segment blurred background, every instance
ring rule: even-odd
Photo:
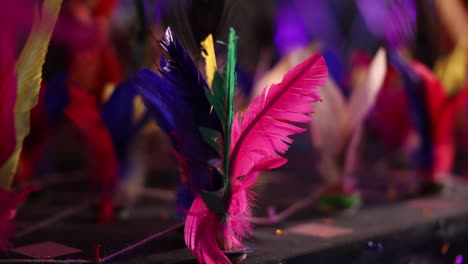
[[[201,69],[204,65],[200,42],[212,33],[215,40],[225,40],[230,26],[234,27],[239,35],[238,83],[237,102],[241,110],[266,86],[279,81],[285,72],[317,50],[325,57],[332,81],[341,93],[342,100],[348,101],[356,87],[362,86],[371,61],[378,48],[382,47],[408,61],[417,61],[430,70],[443,86],[460,94],[466,84],[467,20],[467,2],[459,0],[401,0],[387,1],[355,0],[234,1],[184,0],[170,1],[138,0],[66,0],[63,5],[47,56],[40,100],[31,117],[32,131],[26,141],[16,181],[18,185],[69,180],[60,174],[82,172],[94,179],[108,173],[110,178],[119,178],[124,189],[156,180],[163,186],[177,186],[178,170],[167,139],[149,115],[136,92],[125,87],[125,79],[144,67],[157,70],[162,52],[159,43],[166,27],[170,27]],[[437,126],[453,126],[433,118],[424,126],[417,125],[425,118],[411,105],[411,100],[420,100],[427,110],[429,89],[418,91],[416,97],[405,91],[405,74],[389,62],[384,83],[379,91],[376,102],[368,110],[364,123],[364,131],[358,152],[361,174],[371,174],[373,179],[381,177],[387,180],[404,176],[389,176],[390,174],[426,170],[421,160],[431,160],[431,148],[437,144],[423,139]],[[464,102],[454,112],[453,128],[446,136],[453,153],[452,164],[442,170],[448,174],[464,175],[468,133],[468,105],[465,99],[458,99]],[[299,137],[291,152],[290,165],[306,177],[298,181],[327,182],[327,173],[317,171],[321,151],[316,148],[311,136],[307,132]],[[22,21],[16,35],[25,40],[30,21]],[[217,43],[218,64],[223,65],[225,49],[223,45]],[[103,172],[113,166],[118,166],[118,172]],[[334,122],[332,115],[322,122]],[[334,141],[332,137],[321,141]],[[2,22],[2,28],[9,24]]]
[[[160,56],[166,56],[159,44],[168,26],[204,74],[204,60],[200,43],[211,33],[215,40],[225,41],[230,27],[235,28],[239,37],[237,75],[236,108],[241,112],[267,86],[279,82],[285,73],[315,52],[320,52],[325,59],[329,72],[327,86],[319,89],[323,100],[313,105],[316,110],[309,130],[298,136],[287,155],[289,163],[281,169],[264,173],[257,188],[258,194],[257,214],[264,215],[267,208],[273,205],[280,211],[315,191],[314,199],[335,210],[382,205],[425,195],[438,195],[468,180],[468,0],[131,0],[64,0],[47,55],[39,101],[31,115],[31,131],[24,144],[14,185],[17,189],[31,185],[43,186],[43,191],[36,198],[51,190],[62,199],[62,205],[76,201],[79,193],[84,197],[93,196],[103,190],[111,190],[113,203],[122,218],[128,217],[141,199],[155,199],[170,204],[171,211],[160,218],[179,218],[183,215],[175,209],[176,190],[181,182],[181,169],[172,152],[170,141],[150,115],[137,91],[126,84],[126,80],[142,68],[159,69]],[[20,51],[30,29],[34,3],[41,0],[24,0],[24,6],[6,5],[0,23],[0,30],[14,29]],[[217,43],[215,47],[219,68],[223,68],[226,52],[224,43]],[[360,111],[364,113],[363,121],[354,126],[347,123]],[[318,206],[297,215],[305,217],[318,214],[322,207]],[[372,85],[379,69],[383,69],[381,83]],[[384,48],[385,54],[379,59],[378,50]]]

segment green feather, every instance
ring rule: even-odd
[[[234,95],[236,84],[236,76],[235,69],[237,57],[237,46],[238,38],[234,29],[230,28],[228,40],[228,46],[227,59],[225,73],[225,77],[224,81],[226,94],[226,123],[224,143],[223,163],[224,175],[225,199],[228,208],[229,203],[231,194],[230,177],[230,166],[229,162],[230,158],[229,156],[231,139],[231,132],[234,115]]]
[[[226,105],[224,101],[225,99],[224,80],[222,76],[217,72],[215,72],[214,81],[213,79],[212,88],[212,92],[208,89],[206,89],[206,95],[208,100],[213,107],[214,110],[220,121],[223,125],[224,133],[225,131],[226,115],[225,111],[226,107]]]
[[[220,141],[222,137],[222,136],[220,132],[214,129],[204,127],[200,127],[199,130],[204,141],[211,147],[219,154],[220,148]]]
[[[226,205],[224,202],[223,198],[224,194],[224,190],[222,189],[220,190],[215,192],[201,191],[200,194],[205,204],[209,209],[209,210],[213,212],[221,215],[226,214],[227,210]]]
[[[212,212],[226,215],[231,196],[230,171],[229,157],[232,125],[234,116],[234,96],[236,84],[236,76],[235,69],[237,57],[237,46],[238,38],[234,29],[230,28],[227,46],[227,56],[224,77],[216,71],[212,85],[212,91],[208,90],[206,94],[208,100],[212,106],[220,121],[223,127],[224,136],[214,132],[206,128],[200,128],[201,133],[205,141],[212,147],[222,152],[223,165],[222,170],[223,176],[223,185],[222,189],[215,193],[206,192],[202,192],[201,195],[205,203]],[[222,138],[223,147],[219,148],[220,143],[217,139]]]

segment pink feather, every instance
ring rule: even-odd
[[[185,242],[190,251],[197,257],[199,263],[230,263],[229,259],[225,256],[218,246],[216,233],[221,233],[223,228],[219,215],[212,212],[208,209],[200,196],[197,196],[192,204],[185,223]]]
[[[241,249],[245,248],[241,241],[252,233],[253,230],[251,224],[247,220],[251,215],[250,194],[248,190],[238,188],[240,185],[238,180],[234,180],[234,184],[231,200],[228,211],[228,216],[223,224],[221,220],[221,216],[209,210],[199,194],[195,199],[191,207],[185,222],[185,242],[190,251],[197,257],[199,263],[231,263],[222,250],[229,251],[235,249]],[[255,178],[256,174],[251,176]]]
[[[300,133],[306,130],[292,123],[306,123],[311,121],[309,114],[313,112],[310,103],[320,100],[316,87],[325,85],[328,72],[323,58],[320,54],[316,53],[287,73],[281,83],[272,85],[269,89],[264,89],[263,93],[253,101],[245,113],[236,115],[233,124],[232,133],[231,156],[232,176],[237,177],[248,175],[256,170],[274,169],[284,164],[288,161],[279,155],[285,153],[292,142],[290,135]]]
[[[9,239],[15,235],[15,226],[14,219],[16,215],[17,206],[26,199],[27,195],[31,192],[36,190],[36,188],[27,188],[18,193],[7,191],[0,189],[0,251],[8,251],[11,247]]]
[[[211,212],[205,204],[201,196],[197,196],[190,209],[185,224],[185,241],[187,246],[193,254],[197,256],[199,263],[231,263],[222,250],[245,249],[241,241],[252,233],[252,226],[248,220],[251,216],[251,205],[253,198],[253,194],[249,188],[254,184],[261,171],[279,167],[288,161],[279,154],[285,154],[293,140],[288,136],[305,131],[293,123],[305,123],[311,121],[309,114],[313,112],[310,104],[320,99],[316,87],[324,85],[328,74],[324,59],[318,54],[314,54],[285,75],[281,83],[273,85],[254,100],[245,113],[236,115],[233,122],[232,133],[231,155],[230,159],[232,168],[231,177],[232,191],[227,212],[228,216],[222,222],[221,215]]]

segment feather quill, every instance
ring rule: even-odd
[[[201,42],[202,48],[203,48],[205,52],[202,52],[202,55],[205,60],[205,71],[207,82],[209,87],[212,88],[212,85],[215,73],[217,69],[215,52],[214,47],[213,37],[212,34],[209,34],[204,41]]]
[[[11,186],[17,167],[23,141],[29,132],[29,115],[32,108],[37,104],[41,80],[42,66],[44,64],[48,46],[58,15],[62,1],[60,0],[47,0],[43,3],[41,15],[38,10],[35,11],[32,29],[24,48],[20,55],[16,65],[17,81],[17,93],[16,102],[14,110],[15,114],[16,142],[15,148],[9,159],[0,167],[0,187],[7,189]]]

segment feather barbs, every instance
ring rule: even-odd
[[[272,85],[269,89],[265,89],[262,94],[253,101],[245,113],[237,114],[233,124],[233,136],[231,154],[231,161],[233,165],[233,176],[247,175],[260,163],[269,163],[273,160],[279,161],[271,163],[272,167],[284,164],[284,160],[278,159],[280,154],[284,153],[289,147],[287,143],[291,143],[290,135],[303,132],[305,130],[291,123],[305,123],[311,121],[308,116],[312,111],[310,104],[320,99],[316,87],[324,85],[328,73],[323,57],[318,54],[314,54],[285,75],[281,83]]]

